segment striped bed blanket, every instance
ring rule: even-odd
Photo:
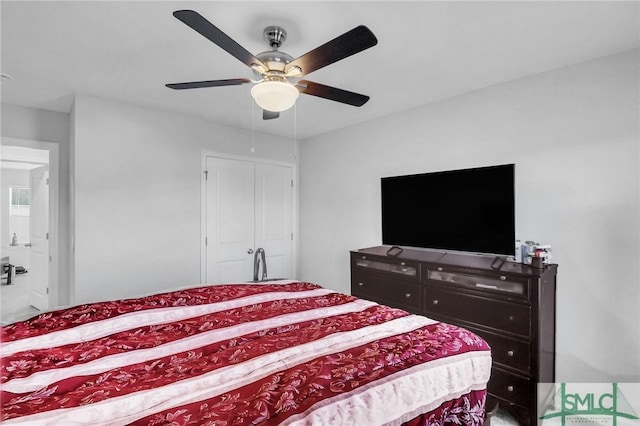
[[[132,299],[87,304],[41,314],[28,320],[4,326],[1,332],[1,420],[7,424],[104,425],[386,425],[451,424],[482,425],[491,363],[490,350],[485,341],[465,329],[350,296],[311,283],[279,281],[259,284],[226,284],[202,286]]]

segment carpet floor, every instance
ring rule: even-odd
[[[2,325],[9,324],[13,322],[29,318],[41,312],[29,304],[29,283],[30,278],[28,273],[24,274],[17,274],[12,280],[12,284],[8,285],[3,284],[0,289],[0,322]]]

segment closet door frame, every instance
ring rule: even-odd
[[[292,244],[291,269],[295,276],[289,278],[296,279],[299,273],[298,268],[299,232],[298,217],[299,208],[298,201],[298,173],[296,163],[272,160],[247,156],[242,156],[211,151],[203,151],[201,159],[201,230],[200,234],[201,258],[200,267],[201,265],[200,280],[201,284],[207,284],[206,280],[207,260],[207,246],[206,242],[207,230],[207,178],[206,174],[207,168],[207,157],[214,157],[222,159],[244,161],[286,167],[290,167],[292,172],[292,225],[293,237]]]

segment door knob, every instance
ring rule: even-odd
[[[248,249],[247,253],[249,254],[253,254],[254,252],[254,250],[250,248],[251,249]]]

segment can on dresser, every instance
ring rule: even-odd
[[[525,241],[523,245],[522,246],[522,263],[531,265],[532,261],[532,256],[535,252],[535,249],[537,244],[533,241],[528,240],[530,241]]]
[[[515,262],[518,263],[522,263],[522,244],[521,240],[516,240],[515,243]]]

